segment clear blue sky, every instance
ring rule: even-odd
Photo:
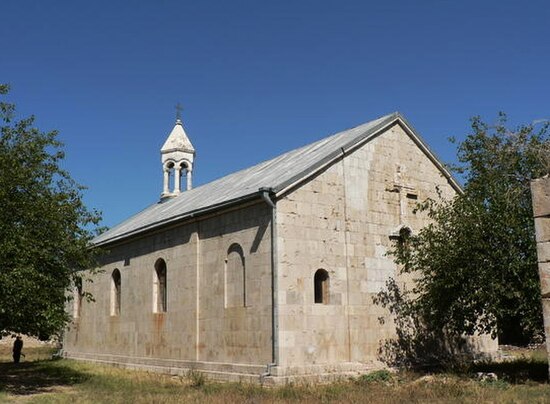
[[[174,124],[176,102],[184,104],[183,123],[197,151],[194,182],[199,185],[333,133],[397,110],[402,112],[446,163],[455,159],[455,147],[447,142],[449,135],[461,139],[468,131],[469,117],[478,114],[493,122],[498,111],[506,111],[515,124],[550,117],[550,2],[546,1],[219,1],[51,1],[3,0],[0,6],[0,81],[12,85],[10,100],[16,103],[21,115],[35,114],[41,130],[59,129],[67,154],[66,167],[77,181],[89,187],[84,197],[88,205],[103,211],[105,225],[112,226],[159,199],[162,183],[159,149]]]

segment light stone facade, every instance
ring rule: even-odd
[[[307,368],[310,364],[353,363],[375,363],[381,340],[393,336],[394,330],[391,322],[380,325],[379,317],[388,315],[386,311],[372,302],[373,296],[384,287],[388,279],[399,275],[391,256],[385,255],[392,243],[390,236],[402,225],[419,230],[427,219],[413,213],[414,204],[420,199],[437,198],[436,186],[449,198],[455,192],[446,179],[398,124],[381,135],[344,158],[313,179],[294,190],[278,202],[279,288],[281,342],[280,365],[295,368]],[[313,275],[318,268],[326,269],[330,275],[330,296],[328,305],[313,304]]]
[[[541,290],[543,314],[544,328],[546,339],[546,345],[549,359],[550,361],[550,178],[547,174],[547,176],[531,182],[531,187],[537,246],[537,250],[539,273],[541,284]]]
[[[95,302],[81,302],[80,314],[65,336],[64,351],[69,357],[144,367],[148,369],[160,368],[178,373],[178,369],[193,368],[223,372],[229,368],[232,372],[246,374],[261,374],[271,359],[271,294],[270,253],[269,210],[265,204],[259,203],[157,232],[111,247],[101,266],[102,273],[95,276],[94,282],[84,287],[94,295]],[[224,307],[224,269],[228,248],[235,243],[240,244],[246,253],[246,283],[247,306],[243,307]],[[167,309],[165,313],[153,313],[153,283],[155,263],[159,258],[165,260],[167,269]],[[110,316],[110,302],[111,274],[116,268],[121,272],[121,292],[120,315]]]
[[[404,285],[413,281],[401,276],[391,257],[386,254],[392,243],[391,237],[405,226],[415,232],[427,223],[427,217],[412,212],[416,202],[429,198],[452,197],[459,189],[407,124],[399,117],[370,137],[359,141],[314,171],[297,179],[268,200],[261,192],[257,198],[112,242],[93,283],[84,287],[95,296],[95,302],[84,302],[64,341],[65,355],[70,357],[175,373],[196,369],[220,379],[279,382],[302,377],[327,379],[379,367],[378,350],[381,342],[395,333],[392,321],[380,324],[379,317],[389,314],[371,300],[391,276]],[[153,288],[156,261],[163,258],[167,268],[167,308],[165,313],[153,313]],[[116,268],[121,272],[120,314],[110,316],[112,273]],[[315,275],[320,268],[328,273],[325,301],[316,304]],[[496,341],[483,340],[484,350],[496,350]],[[238,268],[244,275],[240,278],[232,268]],[[242,303],[238,296],[244,292]]]

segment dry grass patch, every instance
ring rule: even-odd
[[[0,401],[43,403],[130,403],[286,403],[292,402],[309,403],[354,403],[358,402],[395,403],[443,402],[448,403],[479,402],[515,402],[550,403],[550,386],[545,382],[530,378],[531,372],[523,379],[506,376],[506,372],[514,372],[514,366],[501,369],[503,375],[497,380],[479,381],[474,378],[475,373],[423,375],[405,372],[394,374],[382,370],[353,380],[345,380],[325,385],[302,383],[269,388],[243,383],[218,383],[207,380],[197,372],[190,372],[187,377],[180,377],[136,371],[69,360],[43,360],[16,365],[9,363],[0,363]],[[540,362],[530,360],[516,363],[516,368],[540,366]],[[482,365],[490,367],[491,362]]]

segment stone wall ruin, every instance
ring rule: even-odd
[[[550,177],[549,175],[531,182],[531,186],[533,209],[535,224],[537,247],[539,273],[541,284],[541,292],[547,352],[550,360]]]

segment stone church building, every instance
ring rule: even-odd
[[[279,382],[297,378],[324,378],[377,368],[380,342],[396,333],[390,320],[381,325],[378,318],[389,314],[371,300],[391,276],[401,280],[392,258],[385,254],[401,231],[418,231],[428,220],[412,211],[416,203],[429,197],[452,197],[461,188],[413,128],[398,112],[333,135],[193,189],[192,185],[195,151],[179,118],[161,150],[163,188],[160,201],[94,239],[94,243],[105,250],[99,274],[83,287],[94,296],[95,302],[82,301],[80,288],[75,295],[73,311],[74,320],[64,337],[65,357],[173,373],[194,369],[218,379]],[[482,348],[495,349],[496,343],[485,341]]]

